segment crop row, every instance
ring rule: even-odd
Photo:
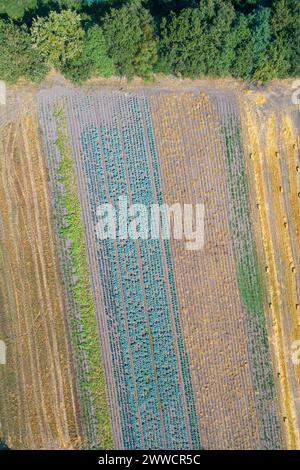
[[[205,207],[204,246],[202,250],[188,252],[182,243],[172,243],[176,282],[185,338],[191,366],[192,375],[196,391],[196,404],[201,426],[201,438],[204,448],[259,448],[258,424],[256,415],[253,411],[254,400],[250,372],[248,366],[247,339],[235,275],[235,265],[232,251],[228,218],[228,209],[226,197],[227,185],[224,169],[225,161],[219,137],[218,119],[208,96],[203,93],[162,94],[151,98],[156,136],[164,185],[165,196],[169,203],[176,201],[195,204],[203,203]]]
[[[276,393],[268,337],[264,308],[264,287],[254,242],[249,201],[249,192],[239,116],[238,109],[233,96],[220,97],[217,102],[217,106],[226,158],[226,169],[228,185],[230,212],[230,224],[237,269],[239,288],[246,313],[247,323],[247,335],[249,339],[253,378],[256,397],[256,404],[261,426],[261,437],[263,447],[267,449],[281,448],[282,442],[276,399]]]
[[[119,412],[119,420],[122,432],[122,445],[126,448],[168,448],[181,449],[199,446],[197,419],[194,411],[192,386],[183,342],[173,275],[170,247],[160,240],[96,240],[97,208],[100,203],[112,203],[118,209],[118,196],[127,196],[129,203],[151,204],[162,200],[162,194],[150,112],[145,98],[131,95],[100,93],[85,97],[74,93],[68,102],[69,125],[72,133],[72,141],[80,181],[85,174],[81,193],[82,205],[87,205],[92,218],[86,220],[86,230],[93,238],[89,243],[95,245],[96,259],[91,259],[91,264],[95,264],[98,270],[91,274],[101,279],[103,310],[99,304],[99,316],[105,315],[106,335],[101,342],[110,345],[106,352],[112,359],[112,372],[116,390],[110,390],[111,402],[117,401]]]
[[[40,120],[44,139],[44,144],[47,158],[54,215],[54,221],[59,239],[58,248],[68,307],[68,319],[73,342],[73,347],[76,367],[78,386],[80,393],[86,441],[85,445],[91,448],[101,448],[108,449],[112,447],[112,442],[106,398],[106,386],[102,365],[99,338],[97,328],[93,295],[90,285],[90,279],[83,227],[81,219],[81,209],[77,191],[71,147],[69,141],[67,125],[64,112],[64,101],[60,98],[52,108],[48,100],[41,96],[39,103]]]

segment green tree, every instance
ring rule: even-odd
[[[91,71],[92,75],[98,75],[104,77],[108,77],[113,75],[115,71],[113,60],[108,56],[108,49],[105,37],[103,31],[101,27],[96,25],[90,28],[87,33],[86,38],[84,49],[84,54],[86,61],[90,62]]]
[[[76,10],[76,11],[80,10],[84,7],[85,3],[84,0],[39,0],[38,2],[39,6],[46,7],[46,10],[49,11],[53,10],[55,7],[55,10],[60,10],[65,9]]]
[[[250,80],[253,69],[253,57],[252,50],[251,33],[249,20],[247,15],[243,14],[238,14],[235,22],[233,27],[234,45],[234,57],[233,62],[231,66],[231,75],[237,78],[242,78]]]
[[[108,57],[106,40],[105,39],[102,28],[99,26],[95,25],[88,30],[85,39],[82,54],[72,61],[66,64],[62,72],[69,78],[76,82],[81,82],[94,76],[109,77],[115,73],[115,68],[112,59]]]
[[[284,78],[288,76],[288,72],[290,68],[290,63],[289,61],[290,57],[289,52],[286,48],[284,42],[279,38],[275,40],[272,40],[270,44],[268,49],[268,53],[260,63],[260,66],[254,71],[253,78],[255,80],[259,80],[265,82],[278,78]]]
[[[232,27],[236,14],[230,1],[228,2],[221,0],[208,0],[204,2],[200,2],[200,7],[201,21],[203,25],[205,34],[207,37],[205,53],[206,51],[207,74],[215,76],[229,76],[231,64],[233,59],[233,44]]]
[[[73,11],[69,10],[64,10],[59,13],[51,11],[48,17],[44,18],[39,17],[33,21],[31,32],[32,40],[33,44],[49,64],[55,68],[60,69],[64,67],[69,62],[79,57],[82,53],[84,41],[84,31],[81,25],[81,19],[80,15]]]
[[[273,7],[272,28],[273,32],[277,37],[282,35],[286,35],[290,29],[293,19],[289,8],[289,4],[288,0],[278,0],[273,2]]]
[[[75,10],[79,10],[82,6],[82,0],[57,0],[57,2],[61,8],[71,9]]]
[[[290,28],[290,34],[291,56],[291,74],[294,76],[300,76],[300,2],[297,0],[290,0],[290,8],[291,14],[293,18],[293,21]]]
[[[168,19],[163,18],[161,26],[161,34],[159,46],[159,57],[158,70],[168,73],[173,73],[193,77],[204,75],[211,75],[215,76],[228,75],[233,58],[232,47],[233,37],[231,33],[231,29],[235,16],[234,10],[230,2],[225,2],[221,0],[206,0],[199,3],[199,8],[188,8],[183,10],[178,14],[172,13]]]
[[[173,12],[168,19],[163,18],[161,25],[161,35],[159,43],[159,58],[157,66],[157,71],[162,72],[167,74],[174,73],[178,75],[194,77],[205,74],[206,69],[205,58],[203,51],[205,43],[204,33],[199,20],[199,11],[194,9],[185,9],[178,16]]]
[[[4,80],[10,83],[14,83],[21,77],[34,81],[39,81],[43,79],[48,70],[43,59],[40,55],[37,50],[33,49],[30,36],[26,28],[17,26],[11,22],[0,20],[0,79]]]
[[[23,17],[25,12],[29,10],[33,9],[37,7],[38,0],[0,0],[0,14],[6,14],[11,18],[15,20]]]
[[[234,59],[231,70],[233,76],[249,80],[269,81],[274,78],[286,76],[289,65],[289,54],[282,40],[273,36],[271,24],[271,12],[270,8],[260,7],[252,13],[247,15],[239,14],[233,28],[234,36],[234,51],[235,49]]]
[[[274,3],[273,8],[272,29],[276,39],[285,49],[288,56],[290,65],[289,69],[289,73],[294,76],[298,76],[300,73],[300,4],[298,0],[276,0]]]
[[[263,8],[261,7],[255,11],[253,15],[249,15],[250,26],[251,34],[251,39],[253,70],[259,70],[261,64],[267,59],[268,53],[268,48],[270,44],[272,35],[271,28],[271,10],[268,8]]]
[[[115,64],[117,72],[121,75],[131,78],[135,75],[148,79],[152,76],[154,65],[157,59],[157,45],[154,32],[154,22],[152,17],[149,12],[141,6],[141,2],[138,0],[129,5],[125,5],[119,9],[113,9],[104,17],[103,28],[108,47],[108,52]]]

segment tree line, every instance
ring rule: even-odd
[[[137,76],[150,81],[155,73],[160,73],[182,77],[231,77],[264,82],[277,78],[300,76],[300,0],[103,0],[0,0],[0,79],[14,84],[20,77],[36,82],[42,81],[52,67],[58,70],[65,76],[78,84],[94,76],[109,77],[116,75],[130,78]]]

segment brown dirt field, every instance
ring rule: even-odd
[[[1,418],[0,433],[10,447],[35,449],[76,448],[81,444],[81,431],[78,419],[80,415],[78,407],[73,375],[67,325],[64,316],[65,306],[56,256],[47,186],[47,178],[39,142],[36,117],[27,102],[20,111],[19,118],[3,127],[0,145],[0,308],[0,336],[7,344],[7,364],[0,367],[0,414]]]
[[[300,366],[292,364],[292,342],[299,339],[300,331],[299,311],[300,277],[300,200],[298,196],[300,189],[300,179],[296,169],[299,164],[299,151],[300,145],[299,134],[293,119],[293,109],[279,102],[269,108],[263,101],[259,107],[251,98],[243,101],[244,130],[246,154],[252,157],[247,159],[248,172],[252,191],[252,212],[256,227],[256,237],[262,261],[266,265],[265,280],[268,299],[267,314],[269,318],[269,329],[276,374],[276,383],[279,393],[283,419],[283,427],[287,449],[300,449],[300,413],[299,404],[300,382]]]
[[[235,262],[230,234],[225,168],[226,162],[218,131],[218,119],[207,96],[202,92],[197,98],[193,93],[160,95],[152,98],[153,118],[163,181],[166,203],[182,202],[195,204],[201,202],[205,203],[205,245],[202,251],[187,251],[181,242],[173,241],[173,257],[176,281],[186,346],[190,361],[192,376],[195,388],[196,404],[199,416],[202,445],[207,449],[260,448],[259,423],[255,406],[255,397],[249,363],[245,317],[237,283]]]

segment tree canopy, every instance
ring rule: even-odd
[[[285,49],[288,62],[289,62],[289,73],[293,76],[300,76],[300,2],[297,0],[276,0],[273,6],[272,29],[273,33],[283,49]]]
[[[200,3],[199,8],[188,8],[183,10],[178,14],[172,13],[168,19],[163,18],[161,28],[161,38],[159,48],[160,57],[158,69],[162,71],[166,70],[170,73],[193,77],[207,75],[212,75],[217,76],[229,74],[232,60],[232,40],[231,29],[235,14],[233,6],[229,3],[219,0],[212,0]]]
[[[32,46],[30,35],[25,26],[21,28],[8,21],[0,20],[0,78],[10,83],[16,82],[19,78],[25,78],[34,81],[39,81],[44,78],[47,71],[47,68],[43,59]]]
[[[0,14],[4,13],[8,15],[11,19],[18,19],[23,17],[25,12],[25,11],[29,10],[34,9],[37,7],[38,0],[0,0]]]
[[[31,31],[32,42],[43,58],[52,66],[59,69],[67,64],[67,62],[76,58],[82,53],[84,41],[84,31],[81,25],[81,16],[70,10],[64,10],[59,13],[51,11],[48,17],[43,18],[39,17],[33,20]]]
[[[2,37],[0,64],[0,79],[7,77],[15,82],[20,76],[37,78],[43,76],[48,67],[59,69],[66,77],[76,82],[80,82],[94,76],[108,77],[115,74],[131,79],[135,75],[150,80],[155,72],[193,78],[200,77],[223,77],[230,76],[247,80],[267,81],[276,78],[300,76],[300,0],[79,0],[0,0],[0,14]],[[16,71],[16,63],[21,65]],[[26,60],[30,65],[26,69]]]
[[[112,76],[115,72],[115,68],[113,60],[108,56],[106,40],[104,36],[103,29],[99,26],[95,25],[88,30],[85,36],[82,53],[72,60],[67,62],[62,70],[66,77],[70,78],[76,82],[81,82],[90,78],[93,76],[100,76],[106,78]]]
[[[112,58],[119,74],[132,78],[135,74],[147,79],[151,77],[153,71],[153,67],[157,59],[157,44],[154,32],[154,22],[148,10],[142,7],[141,3],[137,0],[118,9],[113,9],[105,17],[103,23],[104,32],[108,47],[108,53]]]

